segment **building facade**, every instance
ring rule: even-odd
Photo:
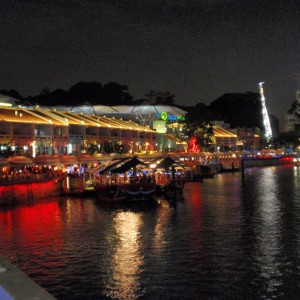
[[[34,157],[39,154],[59,154],[57,155],[91,153],[99,152],[110,153],[114,152],[125,153],[132,153],[153,152],[157,151],[157,136],[156,132],[148,127],[140,125],[130,120],[118,119],[114,117],[109,117],[62,111],[45,109],[36,106],[35,108],[26,108],[19,106],[14,107],[0,106],[0,150],[2,155],[10,151],[14,154]]]
[[[296,73],[296,89],[295,100],[291,107],[284,115],[284,119],[281,128],[281,132],[286,133],[300,133],[300,73]]]

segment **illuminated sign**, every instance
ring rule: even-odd
[[[170,113],[164,112],[160,112],[162,113],[157,113],[157,117],[164,121],[184,121],[185,119],[185,117],[181,115],[175,116],[168,114]]]
[[[201,152],[200,151],[200,148],[198,144],[197,143],[197,139],[194,137],[192,137],[189,142],[188,149],[187,148],[188,152],[197,153]]]

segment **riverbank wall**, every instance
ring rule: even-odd
[[[246,159],[242,160],[242,165],[243,163],[244,167],[258,167],[269,166],[273,166],[287,164],[294,164],[292,163],[294,162],[289,159],[284,159],[272,158],[270,159],[255,159],[251,160]]]
[[[15,266],[13,265],[7,260],[0,256],[0,299],[11,300],[22,300],[26,299],[45,300],[55,300],[56,298],[51,295],[44,289],[31,279],[24,273]]]

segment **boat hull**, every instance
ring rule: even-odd
[[[155,198],[156,186],[155,184],[129,184],[127,185],[123,185],[101,186],[95,186],[96,195],[99,201],[108,202],[124,202],[137,201],[150,200]]]
[[[9,185],[4,185],[0,186],[0,204],[8,204],[16,202],[23,202],[38,199],[53,197],[61,195],[62,191],[62,186],[61,182],[57,182],[53,180],[49,181],[36,183],[29,183]]]
[[[133,200],[137,201],[146,200],[150,200],[155,198],[156,190],[156,185],[154,184],[137,185],[128,186],[126,190],[127,198],[128,201]]]

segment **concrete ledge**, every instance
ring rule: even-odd
[[[4,258],[0,257],[0,300],[25,300],[23,299],[31,300],[54,300],[56,298],[51,295],[44,289],[27,276],[27,275],[16,267],[11,264]]]

